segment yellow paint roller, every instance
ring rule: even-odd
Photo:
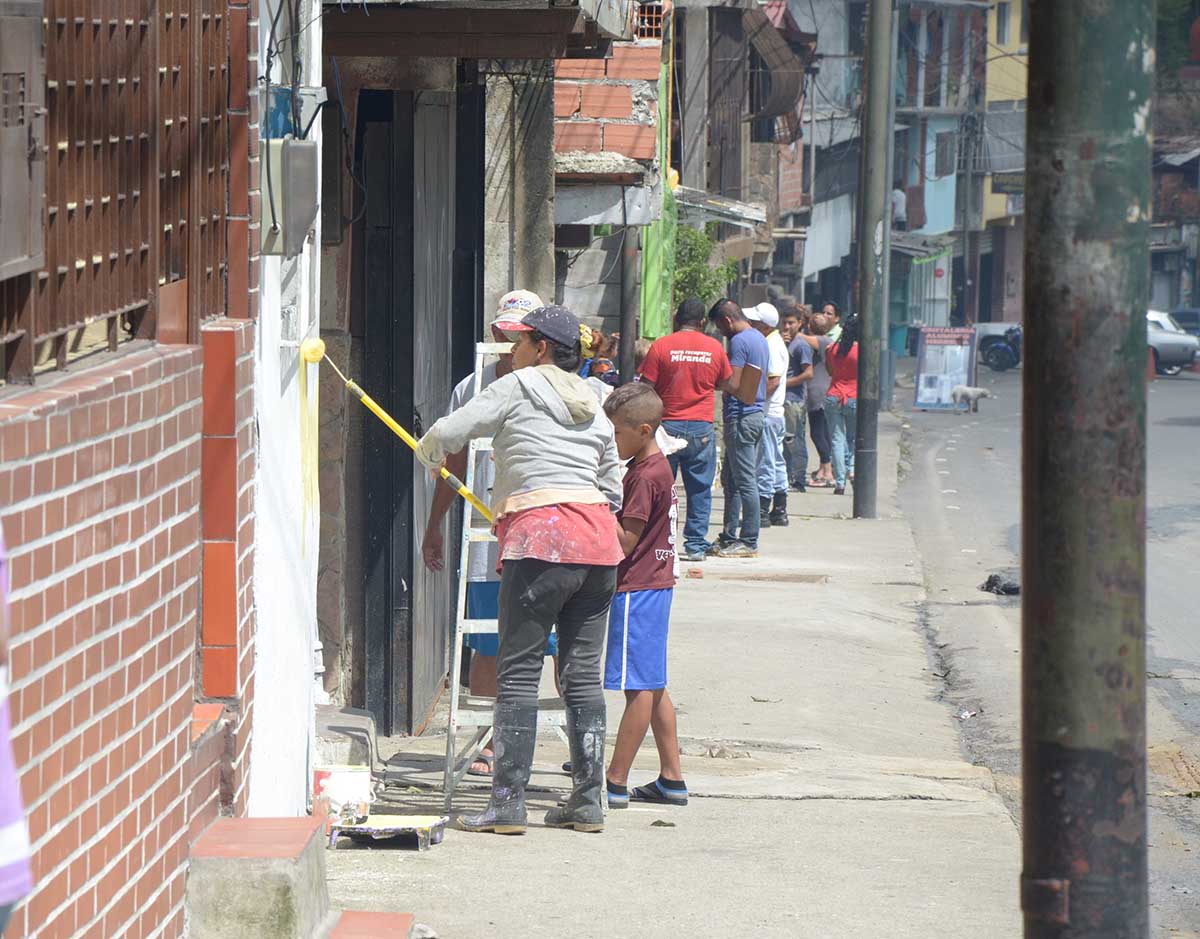
[[[333,362],[325,357],[325,343],[320,338],[308,338],[301,343],[300,354],[303,361],[314,364],[325,360],[343,382],[347,390],[362,402],[368,409],[409,447],[415,451],[417,447],[418,441],[355,383],[344,375]],[[486,504],[458,478],[444,467],[439,469],[439,475],[445,482],[484,516],[490,522],[494,522],[494,517]]]

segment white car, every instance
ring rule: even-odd
[[[1200,339],[1186,332],[1173,318],[1169,313],[1151,310],[1147,312],[1147,332],[1148,343],[1153,352],[1156,371],[1161,375],[1170,376],[1178,375],[1184,367],[1190,367],[1200,354]]]

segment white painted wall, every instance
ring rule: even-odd
[[[817,203],[814,207],[805,247],[804,262],[804,276],[808,278],[827,268],[840,265],[842,259],[850,250],[854,202],[854,194],[846,194],[829,201]]]
[[[851,71],[857,67],[841,57],[847,52],[849,35],[847,0],[789,0],[789,11],[802,31],[818,33],[817,54],[828,57],[820,61],[820,73],[818,77],[817,111],[819,115],[831,112],[845,114],[847,86],[851,78]]]
[[[303,512],[298,367],[310,367],[310,394],[316,383],[315,367],[298,364],[298,341],[318,332],[319,288],[319,213],[315,233],[300,256],[285,261],[278,257],[263,257],[255,371],[255,396],[259,436],[255,492],[257,521],[254,584],[257,612],[256,671],[249,788],[249,813],[254,816],[302,815],[307,809],[311,781],[310,758],[315,740],[316,597],[319,511]],[[302,4],[304,35],[305,86],[320,85],[322,25],[313,12],[319,0]],[[271,21],[280,0],[260,0],[260,71],[264,66]],[[316,120],[309,134],[319,139],[321,120]],[[273,80],[282,78],[277,60]],[[286,9],[279,28],[286,33]]]

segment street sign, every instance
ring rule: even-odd
[[[920,330],[916,376],[914,408],[920,410],[967,410],[968,403],[955,404],[951,397],[952,390],[959,385],[972,386],[975,380],[976,362],[976,333],[974,328],[938,327],[925,327]]]

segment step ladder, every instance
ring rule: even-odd
[[[463,509],[455,625],[450,673],[450,693],[443,788],[445,813],[450,811],[454,791],[491,738],[495,698],[465,693],[460,679],[465,636],[475,634],[496,634],[499,628],[497,619],[472,619],[467,617],[467,597],[470,550],[472,545],[496,542],[487,521],[466,504]],[[565,713],[561,699],[556,696],[538,700],[538,728],[552,728],[566,744]],[[464,483],[482,498],[490,502],[490,493],[480,492],[476,487],[478,456],[492,452],[492,438],[478,438],[470,441]],[[474,395],[481,392],[483,372],[489,358],[510,351],[510,343],[481,342],[476,344],[474,379]],[[460,731],[471,730],[469,739],[460,751],[457,747]]]

